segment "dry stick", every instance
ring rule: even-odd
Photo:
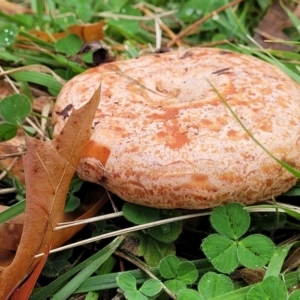
[[[167,47],[171,47],[180,39],[181,39],[188,34],[193,30],[216,14],[222,12],[222,11],[243,1],[244,0],[233,0],[233,1],[218,8],[192,24],[184,30],[182,31],[173,39],[167,44]]]
[[[163,13],[147,17],[148,16],[136,16],[121,14],[116,14],[108,12],[103,12],[94,14],[94,16],[107,17],[105,18],[123,19],[132,20],[143,21],[152,20],[158,17],[159,18],[175,14],[178,11],[176,10],[171,10],[173,11],[168,11]]]
[[[15,157],[9,166],[2,171],[0,175],[0,180],[1,180],[7,175],[10,170],[11,172],[11,170],[16,163],[19,158],[19,156],[17,157]]]
[[[156,6],[144,1],[142,1],[132,6],[135,8],[140,8],[138,7],[143,6],[157,13],[157,14],[162,13],[166,12],[165,11],[163,8],[159,7]]]
[[[18,190],[14,187],[10,188],[6,188],[0,189],[0,195],[8,194],[9,193],[13,193],[17,191]]]
[[[166,25],[165,25],[161,19],[162,18],[157,17],[157,21],[158,21],[160,26],[169,36],[172,40],[176,39],[176,34]],[[143,6],[138,6],[138,7],[145,15],[150,16],[154,16],[154,14],[147,8]],[[179,47],[184,47],[184,43],[182,41],[178,40],[176,40],[176,45]]]
[[[170,218],[157,221],[145,224],[132,226],[132,227],[119,230],[112,232],[106,233],[101,235],[86,239],[82,241],[77,242],[70,244],[54,249],[51,250],[50,253],[54,253],[82,245],[93,242],[98,241],[115,236],[117,236],[140,230],[169,223],[182,220],[193,218],[201,216],[209,215],[212,213],[210,212],[200,212],[202,213],[197,213],[193,214]],[[43,255],[43,253],[39,253],[34,257],[39,257]]]
[[[10,157],[18,157],[23,156],[21,155],[26,153],[26,151],[25,150],[21,150],[23,151],[9,154],[0,155],[0,160],[6,159]],[[2,145],[4,146],[11,147],[8,145]],[[10,146],[13,147],[17,147],[15,146]]]
[[[147,265],[137,258],[133,256],[128,253],[127,255],[124,253],[116,250],[114,253],[116,255],[130,262],[139,268],[147,274],[150,278],[160,281],[163,289],[171,298],[176,300],[176,296],[157,278],[154,274],[152,274]]]

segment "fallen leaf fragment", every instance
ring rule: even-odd
[[[28,8],[24,6],[4,0],[0,0],[0,11],[1,11],[6,14],[10,15],[17,14],[31,13],[32,11]]]
[[[84,42],[98,41],[103,39],[103,28],[104,22],[102,19],[101,21],[94,23],[82,24],[78,24],[70,26],[66,31],[57,33],[52,33],[51,36],[46,32],[39,30],[31,30],[30,33],[43,40],[49,42],[53,42],[66,36],[71,33],[75,34],[80,37],[83,41]],[[19,37],[19,39],[24,39],[24,37]]]
[[[277,40],[288,41],[289,39],[287,35],[282,31],[286,28],[292,25],[285,11],[281,6],[279,1],[275,1],[268,9],[264,17],[259,23],[255,33],[254,38],[259,44],[265,48],[270,48],[279,50],[290,51],[294,49],[294,47],[285,43],[275,42],[269,43],[271,42],[265,42],[265,40]]]
[[[38,278],[46,262],[50,249],[50,245],[46,245],[46,249],[43,256],[39,262],[38,265],[26,281],[21,287],[16,290],[15,290],[10,299],[11,300],[27,300],[31,294],[34,288]]]
[[[77,110],[73,110],[64,128],[59,135],[49,142],[39,141],[27,136],[27,151],[24,157],[26,192],[26,206],[24,218],[24,225],[23,232],[20,243],[15,256],[10,265],[6,267],[0,267],[0,299],[8,299],[15,289],[29,274],[35,264],[34,260],[35,255],[44,251],[47,244],[53,246],[53,228],[60,222],[64,221],[64,210],[66,197],[71,179],[75,172],[78,163],[84,151],[86,145],[90,137],[93,119],[100,99],[100,86],[95,92],[90,101]]]

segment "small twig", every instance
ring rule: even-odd
[[[8,154],[0,155],[0,160],[2,160],[12,157],[18,157],[23,156],[21,155],[26,153],[26,151],[24,150],[20,152],[12,153]],[[11,147],[15,147],[17,146],[13,146]],[[7,145],[2,145],[5,146]]]
[[[141,5],[140,5],[138,6],[137,6],[142,12],[148,16],[153,16],[157,17],[155,19],[156,23],[158,23],[161,28],[168,34],[171,39],[175,39],[176,38],[176,34],[166,25],[163,22],[158,16],[153,14],[149,9]],[[177,39],[176,43],[178,47],[183,47],[184,45],[182,41],[178,40]],[[161,48],[157,46],[157,49]]]
[[[3,170],[3,171],[0,175],[0,181],[4,178],[13,167],[19,158],[20,157],[15,157],[14,159],[8,167]]]
[[[75,220],[75,221],[59,223],[57,224],[58,226],[54,228],[54,232],[55,230],[59,230],[70,227],[80,225],[89,223],[104,220],[111,219],[123,216],[123,212],[116,212],[114,213],[108,214],[100,216],[90,218],[82,220]]]
[[[10,188],[8,188],[0,189],[0,195],[2,195],[16,192],[18,190],[14,187]]]
[[[163,8],[159,7],[156,6],[144,1],[142,1],[132,6],[135,8],[140,8],[142,6],[147,8],[151,10],[156,12],[157,13],[161,13],[165,12]]]
[[[45,137],[46,140],[46,133],[47,117],[49,116],[51,109],[51,103],[48,103],[44,105],[41,112],[41,131],[43,132],[43,136]]]
[[[173,39],[167,44],[167,47],[171,48],[177,41],[187,35],[196,28],[212,17],[216,14],[222,12],[222,11],[243,1],[244,0],[233,0],[233,1],[220,7],[198,20],[182,31]]]
[[[154,274],[149,270],[148,266],[136,257],[131,255],[129,254],[131,253],[126,254],[120,251],[115,250],[114,254],[130,262],[139,268],[147,274],[150,278],[160,281],[161,284],[163,289],[172,299],[176,299],[176,297]]]
[[[20,93],[18,89],[16,87],[11,79],[6,75],[6,70],[5,72],[1,66],[0,67],[0,75],[3,75],[5,79],[13,89],[15,92],[15,93],[19,94]]]
[[[132,227],[119,230],[112,232],[107,233],[97,236],[86,239],[85,240],[70,244],[51,250],[50,253],[54,253],[58,252],[75,247],[102,240],[108,238],[117,236],[129,233],[129,232],[133,232],[165,224],[182,220],[203,216],[210,215],[212,211],[204,211],[204,212],[187,215],[165,219],[145,224],[133,226]],[[44,254],[42,253],[35,255],[36,258],[41,256]],[[55,227],[54,230],[58,230]]]
[[[112,207],[115,213],[118,213],[118,209],[115,204],[115,203],[112,198],[110,193],[106,188],[105,190],[110,201]],[[123,214],[122,211],[121,213]]]
[[[168,11],[163,13],[151,16],[135,16],[120,14],[116,14],[109,12],[104,12],[93,14],[96,16],[104,17],[106,18],[125,19],[129,20],[146,21],[153,20],[156,18],[160,18],[168,16],[173,15],[178,11],[176,10],[171,10],[173,11]]]
[[[25,118],[25,119],[37,132],[42,138],[44,138],[44,134],[42,130],[28,117]],[[49,140],[48,137],[47,140]]]

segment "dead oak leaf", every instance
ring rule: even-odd
[[[29,137],[27,139],[27,151],[24,157],[26,192],[26,207],[25,211],[23,232],[18,249],[14,258],[10,265],[5,267],[0,267],[0,299],[7,299],[15,289],[26,277],[31,271],[35,255],[43,251],[47,245],[53,246],[53,229],[58,223],[63,221],[66,196],[68,192],[68,187],[91,134],[92,123],[96,109],[100,100],[100,86],[94,94],[90,101],[77,110],[73,110],[64,128],[58,136],[49,142],[40,141]]]

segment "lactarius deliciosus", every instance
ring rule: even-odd
[[[142,56],[136,59],[109,63],[93,68],[74,78],[64,86],[57,100],[55,112],[71,109],[68,113],[54,113],[55,135],[62,129],[73,107],[77,108],[88,101],[101,82],[101,100],[95,117],[93,133],[77,170],[78,175],[84,180],[100,184],[123,199],[138,204],[160,208],[178,208],[197,209],[213,207],[228,202],[239,202],[243,204],[250,204],[276,196],[286,191],[296,183],[296,178],[282,167],[253,140],[229,110],[224,101],[229,105],[243,124],[259,142],[275,156],[295,168],[300,170],[300,86],[277,68],[254,57],[217,49],[193,48],[188,50],[174,51],[167,53]]]

